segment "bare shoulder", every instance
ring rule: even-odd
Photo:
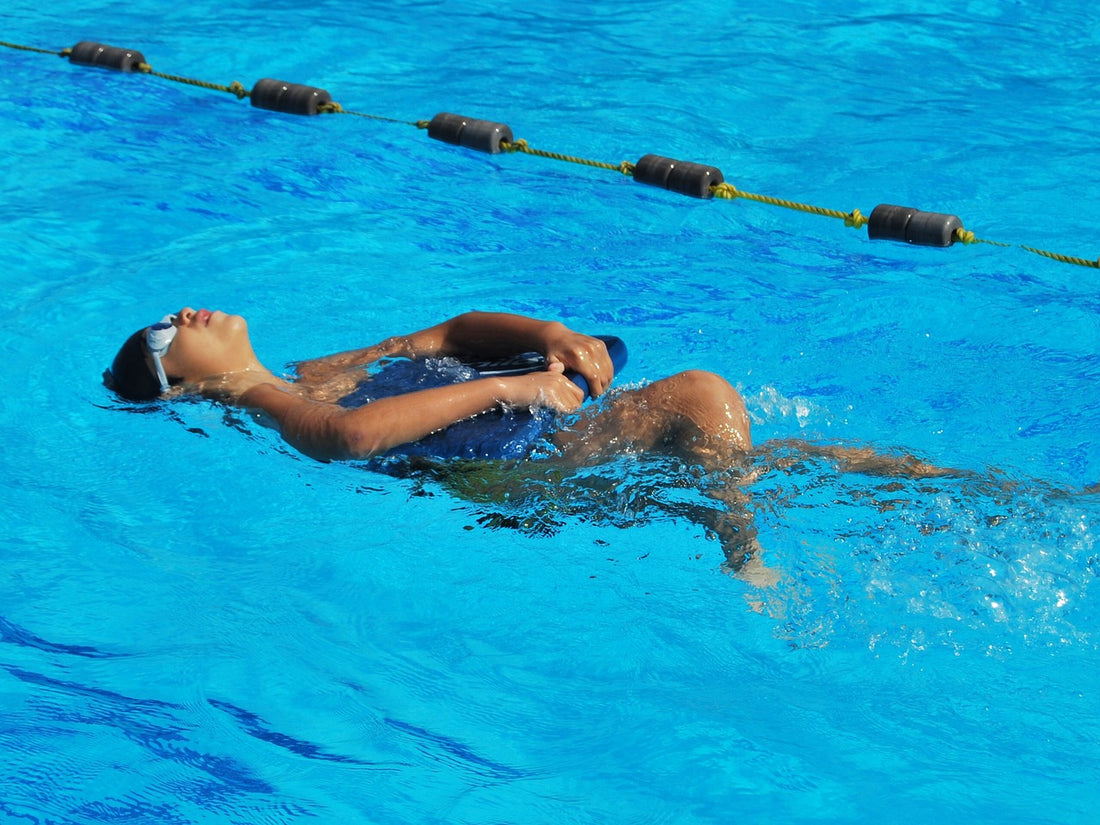
[[[336,404],[303,396],[269,384],[260,384],[241,395],[240,403],[249,409],[269,417],[287,442],[305,454],[322,461],[350,457],[346,442],[347,411]]]
[[[324,403],[300,394],[295,393],[268,383],[263,383],[250,388],[240,395],[238,402],[241,406],[251,409],[261,410],[277,418],[282,414],[294,410],[306,409],[312,406]]]

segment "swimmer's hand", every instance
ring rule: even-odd
[[[514,407],[547,408],[559,412],[570,412],[580,407],[584,399],[583,393],[575,383],[564,376],[564,367],[561,361],[552,361],[546,371],[538,371],[521,375],[504,377],[500,379],[503,389],[501,401]]]
[[[600,339],[578,333],[559,323],[549,323],[546,328],[543,352],[549,362],[551,369],[556,369],[555,365],[560,365],[561,369],[575,372],[581,375],[586,381],[593,398],[600,396],[608,389],[614,376],[614,368],[606,346]]]

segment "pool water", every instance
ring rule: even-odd
[[[1100,496],[1081,492],[1100,478],[1100,275],[1023,251],[1018,244],[1094,259],[1100,162],[1095,106],[1100,12],[1082,2],[867,3],[845,8],[796,1],[767,4],[426,2],[42,5],[16,0],[0,12],[0,39],[58,50],[87,38],[141,50],[156,70],[222,83],[271,77],[323,86],[346,108],[413,122],[444,110],[506,122],[534,147],[618,164],[650,152],[717,165],[739,189],[862,214],[884,201],[957,214],[979,237],[1011,244],[925,249],[872,241],[838,221],[744,200],[701,202],[647,188],[613,172],[517,154],[484,156],[432,141],[414,127],[347,116],[296,118],[256,110],[229,95],[151,78],[77,67],[51,56],[1,49],[3,118],[0,460],[3,564],[0,589],[0,819],[13,822],[657,823],[915,821],[1090,822],[1100,800],[1100,686],[1097,682]],[[602,479],[530,479],[536,494],[518,502],[464,498],[455,485],[306,460],[231,410],[190,402],[138,414],[101,387],[100,374],[128,333],[185,304],[245,314],[259,355],[270,366],[367,343],[476,307],[560,318],[579,330],[622,336],[632,355],[620,381],[635,384],[690,367],[720,371],[746,396],[758,443],[789,437],[910,452],[976,476],[923,482],[843,474],[821,460],[767,473],[746,489],[773,587],[729,576],[719,546],[689,516],[707,482],[691,469],[645,459],[612,467]]]

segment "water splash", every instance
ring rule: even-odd
[[[456,462],[404,465],[404,472],[422,493],[438,490],[463,501],[483,528],[516,530],[531,536],[552,535],[576,522],[626,528],[666,521],[694,523],[727,545],[725,568],[737,578],[742,560],[727,546],[741,537],[754,535],[752,553],[764,566],[742,584],[752,604],[776,620],[776,632],[795,646],[851,646],[904,652],[932,647],[1003,654],[1023,645],[1095,647],[1100,640],[1092,602],[1100,567],[1095,525],[1100,514],[1100,498],[997,475],[919,479],[842,473],[828,458],[806,457],[791,462],[788,448],[756,453],[744,466],[713,474],[669,457],[626,455],[601,466],[569,470],[548,462]]]
[[[803,466],[755,491],[769,502],[757,518],[766,559],[784,572],[776,588],[761,597],[767,611],[780,620],[779,632],[797,646],[850,645],[917,651],[931,646],[1002,654],[1024,645],[1093,647],[1099,642],[1096,613],[1091,606],[1100,568],[1095,527],[1100,511],[1100,498],[992,477],[901,481],[831,473],[826,468]]]

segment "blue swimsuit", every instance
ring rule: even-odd
[[[455,423],[420,440],[399,446],[388,452],[387,456],[411,456],[440,458],[495,459],[516,459],[528,457],[537,445],[545,442],[544,436],[553,426],[557,416],[549,409],[526,410],[506,408],[487,412]],[[449,358],[421,360],[395,360],[364,381],[351,393],[338,401],[342,407],[355,408],[379,399],[420,390],[452,385],[483,377],[482,373],[472,367]]]
[[[535,410],[504,408],[489,411],[455,423],[415,442],[401,445],[387,452],[386,457],[413,457],[483,459],[519,459],[531,457],[540,446],[553,450],[546,435],[554,428],[558,417],[553,411],[543,408]],[[452,385],[488,376],[524,374],[546,368],[546,359],[538,353],[530,352],[494,361],[460,361],[453,358],[432,358],[416,360],[397,359],[387,362],[381,370],[365,379],[353,392],[338,401],[342,407],[356,408],[379,399],[421,390]],[[612,336],[598,336],[605,342],[616,374],[626,365],[627,351],[622,339]],[[588,396],[589,390],[582,376],[566,373]]]

